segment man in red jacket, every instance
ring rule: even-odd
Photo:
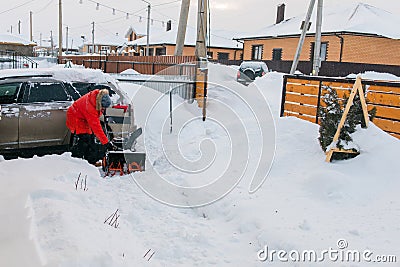
[[[103,146],[106,146],[111,149],[115,147],[108,139],[104,132],[99,119],[104,112],[111,104],[111,100],[107,89],[96,89],[86,94],[74,102],[67,110],[67,119],[66,124],[70,131],[78,139],[71,148],[72,156],[86,159],[89,163],[94,164],[103,156],[99,154],[98,145],[95,144],[93,133],[98,138]],[[100,149],[104,151],[106,149]]]

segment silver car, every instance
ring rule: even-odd
[[[54,78],[55,75],[46,74],[22,75],[19,71],[18,76],[2,75],[0,71],[0,154],[6,157],[39,155],[54,152],[64,152],[68,150],[72,140],[71,134],[66,126],[66,111],[73,101],[88,92],[99,87],[108,87],[113,102],[112,106],[106,110],[106,115],[101,117],[103,128],[106,128],[110,139],[119,139],[125,137],[135,130],[133,107],[130,105],[128,97],[122,92],[116,84],[106,82],[102,84],[93,82],[76,80],[77,76],[68,81]],[[108,120],[108,128],[103,121]]]

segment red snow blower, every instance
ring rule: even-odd
[[[144,153],[136,152],[135,146],[136,144],[136,140],[142,133],[142,128],[139,128],[125,138],[120,140],[112,140],[115,145],[115,150],[107,150],[103,159],[102,160],[102,168],[106,176],[112,176],[116,174],[123,175],[138,171],[140,172],[145,170],[145,162],[146,154]]]

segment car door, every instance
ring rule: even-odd
[[[45,81],[40,82],[29,82],[25,88],[21,108],[20,106],[19,129],[19,148],[30,148],[52,146],[65,145],[69,143],[69,132],[66,126],[66,112],[68,108],[72,103],[72,99],[67,93],[64,86],[61,82]]]
[[[18,148],[18,123],[20,110],[18,105],[16,102],[17,98],[22,82],[6,82],[6,83],[0,83],[0,148],[1,150],[6,149],[14,149]]]

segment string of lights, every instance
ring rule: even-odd
[[[79,4],[83,4],[84,1],[90,2],[95,4],[96,11],[97,10],[99,10],[101,8],[105,8],[111,10],[113,15],[117,14],[116,13],[116,12],[125,14],[126,19],[129,19],[131,15],[132,16],[139,18],[139,22],[141,22],[144,17],[145,16],[137,15],[137,13],[145,9],[147,9],[147,7],[133,13],[129,12],[116,8],[106,5],[94,0],[79,0]],[[152,6],[152,8],[154,7],[166,5],[176,3],[181,1],[179,0],[178,1],[174,1],[166,3],[159,4]],[[165,21],[152,18],[151,20],[152,26],[154,22],[158,22],[162,24],[163,26],[166,22]]]

